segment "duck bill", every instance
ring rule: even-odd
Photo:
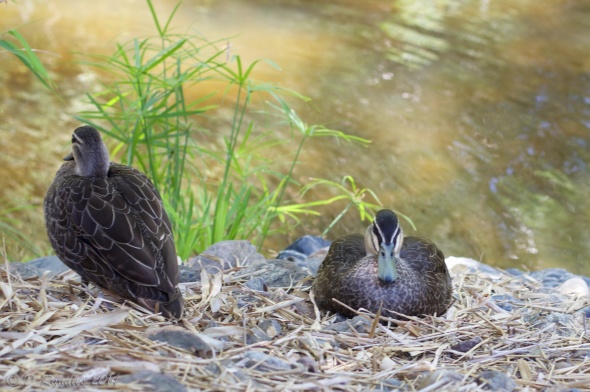
[[[379,250],[378,257],[378,273],[379,279],[386,283],[394,282],[397,278],[397,272],[396,261],[394,255],[394,244],[387,245],[382,243]]]

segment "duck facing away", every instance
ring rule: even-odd
[[[317,306],[322,309],[340,313],[350,318],[356,314],[334,301],[336,299],[355,310],[363,308],[376,314],[381,307],[382,316],[394,318],[404,318],[396,313],[409,316],[440,315],[446,311],[452,302],[452,283],[444,259],[443,253],[430,240],[414,237],[405,237],[396,215],[390,210],[380,210],[364,236],[357,234],[345,235],[335,240],[331,245],[326,257],[320,266],[312,286]]]
[[[178,319],[182,316],[184,302],[178,287],[178,263],[169,219],[165,211],[159,194],[149,179],[142,173],[132,167],[110,162],[108,151],[96,129],[84,125],[75,130],[72,139],[72,153],[66,157],[46,195],[44,202],[46,228],[51,245],[59,258],[82,277],[83,282],[92,282],[115,293],[123,298],[135,301],[169,318]]]

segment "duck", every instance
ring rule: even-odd
[[[52,247],[59,259],[66,265],[80,275],[84,284],[91,282],[114,293],[124,299],[133,301],[169,319],[179,320],[182,316],[185,303],[178,287],[179,280],[178,262],[170,220],[164,208],[160,195],[152,183],[143,173],[132,167],[110,161],[108,150],[97,130],[89,126],[81,126],[73,132],[71,153],[65,158],[44,198],[44,214],[47,234]]]
[[[452,304],[452,284],[443,253],[432,241],[417,237],[405,237],[397,216],[392,210],[384,209],[377,212],[373,221],[368,227],[364,236],[360,234],[349,234],[338,238],[331,244],[327,254],[320,266],[312,285],[312,290],[317,308],[351,317],[357,315],[356,311],[362,308],[376,314],[381,310],[381,315],[393,319],[405,319],[409,316],[443,315]],[[335,299],[347,306],[338,304]]]

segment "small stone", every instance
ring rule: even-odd
[[[272,339],[268,334],[258,327],[257,326],[249,330],[246,334],[246,344],[248,345],[258,343],[264,341],[271,341]]]
[[[273,319],[267,319],[265,320],[261,320],[258,324],[259,328],[265,332],[266,334],[272,338],[276,337],[282,334],[282,330],[281,325],[277,320]]]
[[[463,380],[463,376],[459,373],[449,370],[442,369],[432,372],[425,372],[420,375],[416,383],[417,389],[423,389],[428,387],[436,383],[437,388],[434,390],[440,390],[444,387],[448,388],[453,387],[458,387]]]
[[[568,271],[564,269],[558,268],[549,268],[530,273],[530,276],[543,284],[543,286],[551,288],[557,287],[567,280],[576,276]]]
[[[320,237],[307,235],[302,237],[301,237],[295,241],[284,250],[278,253],[277,259],[286,259],[291,261],[304,260],[313,253],[325,247],[329,247],[331,242]]]
[[[505,271],[511,275],[520,277],[525,275],[525,272],[519,269],[515,268],[509,268],[505,270]]]
[[[324,330],[328,330],[340,332],[349,332],[353,330],[359,333],[366,333],[370,330],[372,323],[366,318],[362,316],[356,316],[351,319],[345,319],[344,321],[331,324],[323,328]]]
[[[187,388],[174,378],[170,376],[163,374],[145,370],[131,374],[117,377],[117,385],[130,384],[132,383],[143,387],[144,390],[152,390],[164,392],[185,392]]]
[[[244,284],[247,287],[253,290],[258,291],[268,291],[268,290],[265,283],[263,279],[259,277],[253,277]]]
[[[262,371],[266,371],[289,370],[295,366],[288,362],[271,356],[267,354],[257,351],[248,351],[243,354],[244,359],[238,362],[236,365],[241,366],[248,368],[254,367],[255,370]]]
[[[509,392],[513,391],[516,387],[515,381],[503,373],[498,371],[488,370],[480,373],[476,380],[477,383],[481,385],[485,389],[495,391]]]
[[[563,294],[568,294],[576,296],[580,298],[590,298],[590,290],[586,283],[583,279],[578,277],[574,277],[567,280],[560,285],[557,290]]]
[[[59,274],[69,270],[70,268],[65,265],[57,256],[48,256],[35,259],[25,263],[15,262],[11,263],[11,270],[16,271],[20,274],[23,279],[29,279],[35,277],[42,277],[45,272],[48,271],[48,278],[52,278]]]
[[[249,241],[242,240],[240,241],[222,241],[214,244],[205,250],[198,256],[188,260],[187,265],[199,272],[199,282],[200,280],[200,270],[204,269],[210,274],[215,274],[225,270],[240,266],[247,266],[259,262],[263,262],[266,260]]]
[[[394,378],[387,378],[389,379],[385,379],[380,382],[380,386],[384,389],[383,390],[389,391],[391,390],[395,391],[399,391],[404,386],[404,382]]]
[[[302,268],[291,261],[280,259],[270,259],[257,261],[237,273],[235,278],[238,278],[243,275],[248,276],[255,273],[258,278],[262,279],[269,288],[280,287],[291,287],[305,278],[310,278],[312,274],[307,270]],[[311,286],[311,279],[309,281],[306,287]]]
[[[304,357],[299,358],[296,362],[302,365],[307,372],[312,373],[317,373],[317,362],[312,358],[308,356],[304,356]]]
[[[175,326],[167,326],[163,327],[145,330],[145,336],[153,341],[158,341],[167,343],[172,346],[183,349],[203,358],[209,358],[213,352],[213,348],[206,343],[197,335],[181,327]]]
[[[513,304],[522,304],[522,301],[513,297],[513,296],[505,294],[499,294],[497,295],[492,295],[491,298],[500,308],[510,312],[511,311],[513,311]]]
[[[201,278],[200,275],[200,269],[195,269],[197,268],[190,267],[183,265],[179,265],[179,283],[199,282]]]
[[[477,336],[473,338],[465,341],[460,342],[452,346],[451,345],[451,350],[453,350],[459,352],[465,353],[467,352],[477,345],[482,342],[482,338],[478,336]]]

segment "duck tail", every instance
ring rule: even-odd
[[[143,301],[147,306],[150,309],[156,313],[161,313],[165,317],[172,320],[178,320],[182,318],[184,307],[184,300],[181,294],[179,289],[177,288],[175,293],[170,301],[164,302],[153,300],[143,299]]]

